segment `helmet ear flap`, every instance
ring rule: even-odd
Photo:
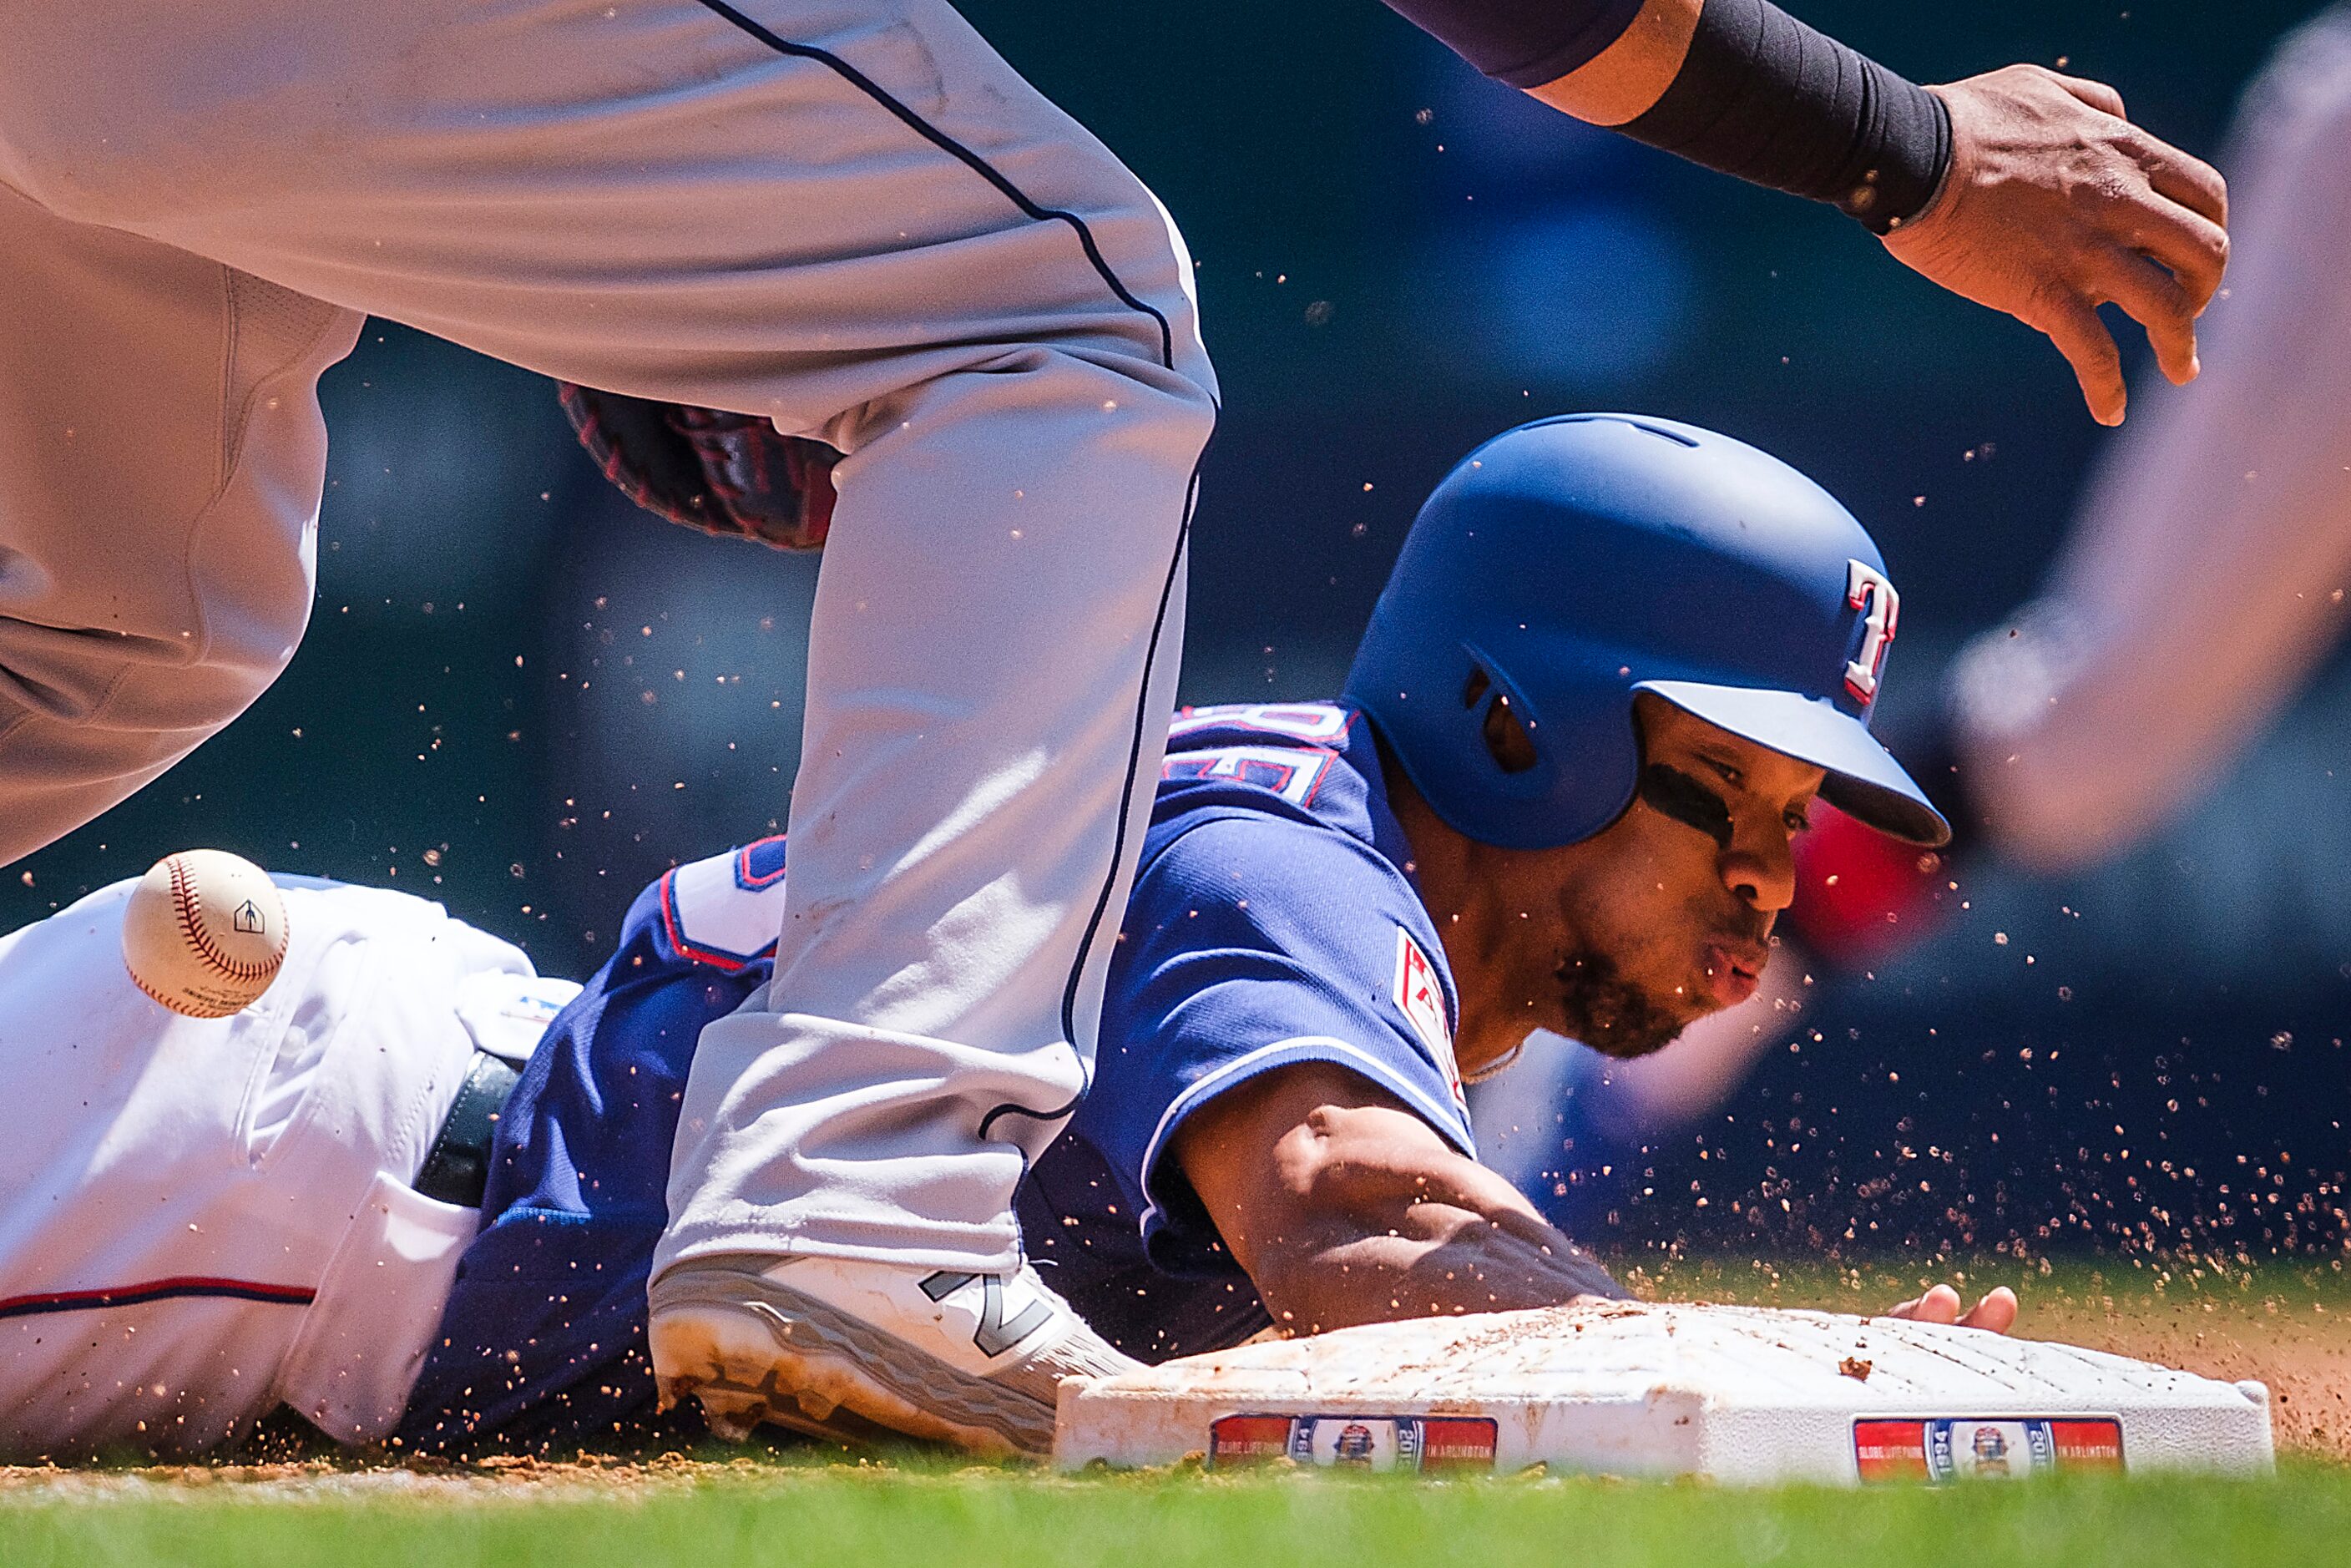
[[[1503,774],[1520,774],[1532,770],[1541,760],[1526,726],[1513,706],[1509,690],[1499,688],[1483,663],[1474,663],[1462,694],[1463,707],[1476,709],[1482,700],[1485,708],[1479,721],[1479,732],[1489,758]]]

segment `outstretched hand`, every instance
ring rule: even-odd
[[[2019,1312],[2019,1301],[2013,1291],[2005,1286],[1994,1288],[1963,1315],[1960,1312],[1961,1298],[1950,1285],[1939,1284],[1892,1309],[1886,1315],[1893,1318],[1973,1328],[2003,1334],[2013,1325]]]
[[[1932,89],[1950,110],[1954,160],[1945,187],[1928,209],[1885,238],[1894,256],[1954,293],[2011,315],[2048,335],[2073,365],[2094,417],[2107,426],[2122,423],[2126,399],[2118,350],[2095,308],[2116,302],[2147,329],[2162,371],[2177,385],[2199,373],[2194,322],[2219,289],[2228,255],[2226,185],[2217,171],[2129,123],[2120,94],[2106,86],[2031,66],[2015,66]]]

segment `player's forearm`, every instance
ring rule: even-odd
[[[1487,74],[1529,91],[1558,109],[1741,179],[1837,205],[1881,234],[1897,226],[1929,205],[1951,164],[1950,120],[1934,96],[1761,0],[1390,0],[1390,5],[1445,41]]]
[[[1450,1204],[1418,1203],[1383,1216],[1394,1223],[1373,1230],[1357,1215],[1336,1218],[1260,1262],[1254,1281],[1270,1315],[1286,1333],[1321,1333],[1361,1323],[1552,1306],[1583,1297],[1619,1298],[1625,1293],[1604,1270],[1558,1231],[1520,1216],[1489,1216]]]
[[[1602,1269],[1543,1219],[1509,1182],[1446,1142],[1427,1122],[1347,1069],[1309,1062],[1273,1072],[1203,1107],[1177,1135],[1174,1154],[1231,1253],[1249,1275],[1277,1324],[1292,1333],[1320,1332],[1353,1323],[1557,1304],[1582,1296],[1623,1294]]]
[[[1690,53],[1703,9],[1703,0],[1647,0],[1616,39],[1587,63],[1552,79],[1526,89],[1533,97],[1572,117],[1610,129],[1628,125],[1656,107],[1681,73]]]
[[[1278,1167],[1280,1200],[1257,1213],[1252,1228],[1228,1237],[1277,1322],[1291,1332],[1320,1332],[1353,1323],[1552,1305],[1581,1296],[1623,1294],[1603,1269],[1540,1217],[1507,1180],[1396,1117],[1358,1113],[1321,1119],[1319,1138],[1289,1145]]]

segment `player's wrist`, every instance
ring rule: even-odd
[[[1963,183],[1959,171],[1962,156],[1959,130],[1953,119],[1945,88],[1931,86],[1918,89],[1940,107],[1945,131],[1945,148],[1936,177],[1923,202],[1910,214],[1892,216],[1883,228],[1873,230],[1891,244],[1896,236],[1914,233],[1948,214],[1957,204],[1959,191]]]

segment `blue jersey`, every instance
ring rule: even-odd
[[[485,1226],[463,1256],[438,1336],[412,1394],[397,1442],[429,1453],[477,1447],[593,1448],[648,1436],[655,1423],[655,1385],[644,1341],[651,1254],[667,1221],[665,1192],[679,1107],[696,1041],[705,1024],[736,1009],[768,977],[781,912],[785,842],[774,838],[671,871],[643,891],[629,911],[615,955],[551,1023],[497,1121],[483,1209]]]
[[[1467,1155],[1475,1150],[1450,1042],[1458,1004],[1437,936],[1405,867],[1409,852],[1389,807],[1371,728],[1353,708],[1317,704],[1201,708],[1179,714],[1106,990],[1093,1085],[1070,1125],[1040,1160],[1018,1198],[1027,1249],[1052,1283],[1114,1344],[1147,1361],[1223,1347],[1268,1324],[1256,1297],[1169,1152],[1188,1118],[1219,1095],[1281,1066],[1317,1061],[1346,1067],[1395,1095]]]
[[[1474,1152],[1449,1043],[1458,1008],[1441,947],[1410,883],[1368,728],[1351,709],[1319,705],[1196,710],[1178,716],[1136,885],[1111,969],[1091,1095],[1019,1189],[1027,1248],[1047,1279],[1114,1344],[1152,1362],[1232,1343],[1266,1326],[1261,1306],[1167,1152],[1187,1118],[1217,1096],[1289,1062],[1334,1061],[1362,1074],[1415,1109],[1465,1154]],[[554,1021],[504,1112],[495,1135],[483,1229],[468,1249],[399,1437],[411,1448],[598,1446],[646,1432],[655,1392],[645,1344],[645,1290],[652,1250],[666,1221],[665,1190],[679,1106],[699,1033],[768,981],[781,911],[786,847],[774,838],[670,872],[638,896],[612,957]]]

